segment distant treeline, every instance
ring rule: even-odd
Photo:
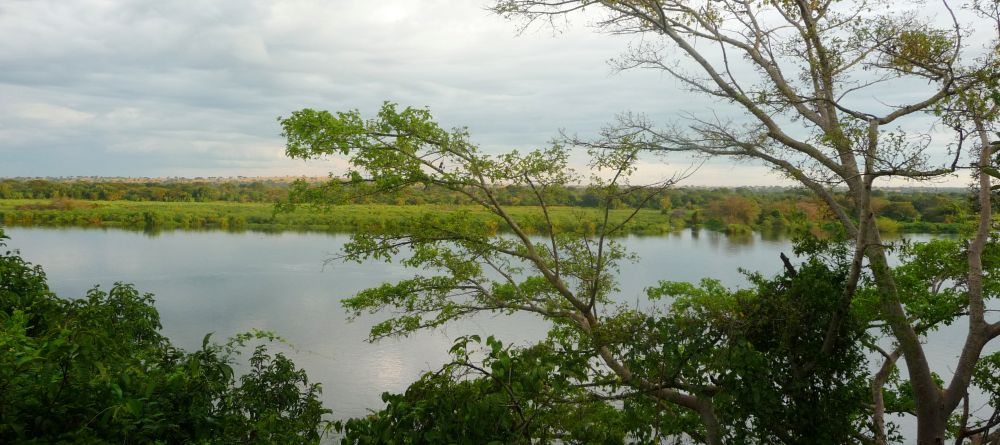
[[[274,202],[287,196],[289,185],[288,181],[181,181],[177,180],[141,182],[86,180],[69,181],[37,179],[0,179],[0,199],[57,199],[62,198],[99,201],[120,201],[197,202]]]
[[[135,182],[87,180],[71,181],[34,179],[0,179],[0,198],[7,201],[0,206],[0,222],[9,225],[81,225],[143,228],[155,226],[165,228],[246,228],[280,230],[292,228],[315,230],[351,231],[359,225],[374,222],[368,210],[375,209],[386,217],[377,218],[377,224],[407,224],[394,219],[413,217],[413,212],[388,212],[392,206],[463,206],[472,203],[462,194],[431,187],[408,188],[389,196],[358,194],[353,203],[360,206],[375,206],[363,212],[366,217],[351,221],[358,213],[358,207],[334,221],[327,215],[273,216],[269,206],[187,206],[180,203],[270,204],[286,201],[294,184],[286,180],[238,181],[214,181],[183,180]],[[783,230],[796,228],[821,229],[833,220],[826,206],[805,190],[775,187],[709,188],[680,187],[663,191],[654,199],[647,200],[643,206],[659,215],[657,221],[648,218],[643,232],[660,232],[683,227],[702,227],[732,233],[744,233],[753,230]],[[891,232],[956,232],[968,218],[972,206],[967,192],[914,189],[875,192],[873,204],[883,230]],[[598,193],[583,187],[569,187],[550,195],[548,205],[565,207],[592,208],[602,205]],[[533,191],[520,187],[498,187],[494,195],[503,205],[530,207],[538,204]],[[178,203],[172,205],[137,208],[127,203]],[[618,204],[622,209],[640,204],[626,201]],[[101,205],[102,201],[121,202],[117,205]]]

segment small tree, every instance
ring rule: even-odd
[[[747,226],[755,224],[760,214],[760,207],[754,200],[736,195],[731,195],[719,200],[710,202],[707,211],[708,217],[717,219],[727,224],[741,224]]]
[[[423,271],[416,277],[363,291],[343,302],[352,315],[392,310],[394,316],[372,327],[371,339],[402,335],[482,312],[532,314],[553,324],[546,341],[527,349],[507,350],[491,339],[484,363],[476,363],[465,351],[476,341],[464,339],[453,350],[457,360],[425,376],[402,396],[386,395],[387,408],[367,418],[341,424],[353,444],[393,437],[431,437],[440,441],[473,440],[451,420],[455,416],[483,433],[474,439],[522,442],[559,439],[571,443],[630,441],[655,444],[666,437],[684,437],[715,445],[729,439],[743,443],[844,443],[871,430],[865,420],[868,391],[861,345],[866,338],[867,319],[837,310],[852,267],[847,251],[818,243],[804,248],[814,258],[798,269],[789,263],[785,274],[775,278],[753,277],[754,288],[731,292],[712,279],[698,285],[665,282],[650,291],[651,303],[642,309],[615,302],[616,272],[622,263],[633,258],[613,238],[625,233],[634,214],[676,179],[639,187],[627,183],[641,147],[592,150],[594,172],[590,188],[602,209],[600,220],[564,231],[548,220],[550,194],[579,179],[566,165],[567,149],[557,145],[538,151],[491,156],[481,153],[462,129],[447,131],[436,125],[428,111],[386,104],[374,118],[365,119],[357,112],[298,111],[282,121],[289,156],[304,158],[338,155],[349,156],[348,181],[336,177],[326,184],[294,187],[291,202],[324,205],[353,202],[355,195],[390,194],[419,184],[455,191],[495,216],[495,224],[482,224],[465,210],[426,214],[406,231],[371,230],[354,234],[342,253],[345,260],[396,260]],[[521,220],[496,200],[499,186],[527,187],[546,224],[543,236],[530,236]],[[610,210],[627,202],[634,203],[631,213],[616,219]],[[600,431],[582,427],[580,420],[609,427]],[[825,345],[832,325],[837,343]],[[813,416],[803,417],[803,410],[818,407]]]
[[[889,203],[882,211],[881,214],[892,219],[900,221],[913,221],[920,217],[920,213],[917,211],[912,202],[904,201],[898,201]]]

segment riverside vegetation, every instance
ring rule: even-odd
[[[238,335],[219,345],[206,335],[201,349],[190,353],[174,346],[160,333],[161,325],[151,296],[121,282],[106,291],[96,287],[77,299],[56,296],[49,290],[42,267],[25,262],[16,251],[4,251],[4,232],[0,228],[0,443],[77,443],[100,444],[193,443],[233,444],[268,443],[306,444],[317,443],[329,424],[323,417],[331,412],[319,402],[320,387],[281,353],[271,354],[262,343],[253,348],[239,377],[236,372],[239,354],[253,343],[278,340],[272,333],[255,332]]]
[[[905,442],[896,416],[910,416],[917,424],[908,439],[920,445],[1000,444],[1000,354],[993,349],[1000,330],[994,309],[1000,290],[1000,247],[993,220],[993,178],[1000,175],[989,138],[1000,115],[1000,1],[971,1],[962,10],[989,25],[969,28],[951,13],[932,18],[922,2],[864,1],[496,0],[490,10],[511,19],[562,27],[587,8],[587,21],[608,34],[637,34],[639,43],[617,60],[621,68],[652,67],[707,96],[739,117],[730,121],[691,120],[687,126],[662,128],[641,116],[625,114],[591,141],[564,136],[551,146],[524,153],[484,154],[464,129],[442,129],[427,109],[402,108],[388,102],[373,116],[302,109],[281,120],[288,156],[302,160],[333,155],[349,158],[350,179],[302,185],[290,193],[287,205],[355,204],[371,195],[389,199],[430,185],[464,197],[500,225],[485,224],[471,210],[425,215],[406,227],[359,228],[341,254],[346,261],[397,261],[416,270],[416,276],[362,291],[343,303],[353,317],[377,312],[388,316],[370,329],[373,340],[434,328],[477,313],[520,314],[550,327],[547,337],[531,345],[507,345],[493,337],[459,336],[451,347],[452,361],[422,377],[401,394],[384,394],[385,406],[367,416],[335,424],[347,443],[539,443],[882,444]],[[761,161],[802,185],[834,222],[829,239],[814,238],[808,225],[797,226],[799,263],[783,257],[784,272],[774,278],[751,274],[748,289],[726,289],[718,281],[653,283],[642,305],[617,301],[617,272],[634,259],[615,239],[674,182],[675,177],[641,187],[628,184],[641,152],[676,151]],[[974,174],[970,226],[961,239],[900,246],[884,241],[885,224],[879,224],[876,182],[891,177],[919,180],[951,174],[962,168]],[[598,219],[592,226],[557,227],[550,212],[580,175],[568,167],[569,146],[587,148],[600,175],[591,178]],[[960,326],[962,346],[956,358],[931,360],[924,340],[952,323]],[[526,191],[548,228],[535,237],[514,205],[499,198],[510,185]],[[954,161],[932,164],[924,140],[942,136],[953,148]],[[889,105],[853,97],[906,86],[905,103]],[[923,127],[932,118],[942,131],[927,136],[906,128]],[[666,50],[676,51],[692,61],[682,72]],[[982,410],[972,404],[972,392],[988,399]],[[900,265],[889,264],[890,252],[899,253]],[[625,218],[612,220],[612,211],[625,209]]]
[[[305,109],[283,120],[290,156],[307,159],[335,153],[348,156],[355,172],[366,171],[371,189],[345,188],[338,179],[297,191],[293,200],[319,205],[352,203],[355,192],[387,194],[420,183],[448,187],[465,195],[502,222],[510,236],[502,237],[465,211],[417,219],[410,228],[357,231],[340,254],[345,261],[393,261],[414,268],[416,276],[363,291],[342,301],[352,318],[375,312],[392,315],[370,328],[373,341],[435,328],[477,313],[530,315],[552,325],[546,338],[530,345],[509,345],[493,337],[459,336],[450,350],[453,360],[423,376],[401,394],[383,394],[384,409],[336,425],[347,443],[661,443],[680,438],[707,443],[875,443],[872,435],[884,430],[886,443],[904,441],[891,416],[879,427],[870,421],[875,416],[910,414],[916,405],[908,379],[893,368],[901,352],[882,348],[891,339],[873,273],[855,268],[854,247],[843,231],[824,241],[800,229],[796,252],[805,260],[797,265],[785,258],[785,272],[775,277],[749,273],[750,287],[732,290],[709,278],[699,283],[653,282],[642,305],[623,304],[617,298],[617,271],[635,260],[614,238],[630,231],[631,218],[611,221],[614,209],[640,215],[642,206],[621,208],[624,201],[643,203],[672,186],[672,179],[640,188],[623,184],[637,159],[635,147],[591,152],[598,167],[609,171],[614,179],[594,184],[604,217],[596,228],[556,229],[552,217],[544,236],[532,237],[516,207],[498,204],[494,182],[514,182],[533,189],[542,215],[549,215],[548,196],[559,196],[561,185],[579,178],[567,164],[568,150],[559,146],[522,154],[485,155],[459,129],[449,133],[436,125],[428,111],[386,104],[377,116],[364,120],[357,112],[330,113]],[[921,336],[962,319],[968,309],[970,267],[961,240],[939,240],[924,244],[898,246],[902,264],[891,270],[911,321]],[[968,386],[988,396],[993,410],[948,418],[956,437],[996,438],[981,427],[1000,417],[1000,354],[991,354],[977,362]],[[983,270],[996,271],[1000,250],[992,236],[982,249]],[[1000,286],[995,273],[982,279],[991,299]],[[845,306],[843,294],[850,287],[852,296]]]
[[[275,212],[274,203],[291,204],[290,192],[307,189],[315,181],[216,181],[176,180],[164,182],[130,182],[91,180],[6,180],[0,181],[0,223],[11,226],[46,226],[111,227],[138,230],[206,229],[274,231],[291,230],[353,232],[361,228],[407,228],[423,215],[445,212],[467,212],[484,224],[503,227],[494,216],[474,205],[460,193],[435,187],[409,187],[387,195],[355,193],[350,203],[313,212]],[[804,228],[819,233],[835,227],[834,216],[804,190],[775,188],[677,188],[662,192],[645,203],[628,228],[632,234],[661,234],[683,228],[704,228],[741,236],[753,230],[780,232]],[[965,192],[914,189],[877,192],[873,202],[881,229],[887,232],[956,233],[971,216],[971,202]],[[560,191],[548,210],[557,230],[573,230],[580,226],[594,227],[600,220],[597,194],[590,188],[569,186]],[[548,230],[542,212],[529,188],[513,186],[496,188],[497,200],[523,219],[526,228],[537,234]],[[623,218],[636,203],[624,202],[610,212],[612,221]],[[329,199],[353,186],[343,183],[337,187],[325,186],[321,191]]]
[[[693,114],[683,123],[658,123],[640,114],[625,112],[593,138],[560,135],[550,146],[527,152],[484,154],[465,129],[439,127],[428,110],[385,103],[377,113],[302,109],[281,120],[291,158],[347,157],[351,183],[371,185],[373,193],[388,195],[409,187],[433,185],[459,193],[503,221],[512,236],[500,237],[462,216],[427,222],[411,232],[358,232],[341,252],[345,259],[398,261],[419,271],[416,277],[365,290],[344,303],[355,316],[376,311],[392,317],[371,329],[373,340],[436,327],[477,312],[517,313],[550,327],[545,341],[511,348],[487,337],[483,354],[468,355],[483,339],[468,336],[455,341],[453,362],[419,380],[402,395],[386,396],[387,408],[345,425],[354,443],[377,443],[393,437],[405,442],[461,442],[470,430],[484,433],[474,440],[504,442],[774,444],[914,443],[922,445],[1000,444],[1000,354],[994,351],[1000,329],[995,300],[1000,292],[997,237],[993,216],[1000,141],[990,142],[1000,123],[1000,1],[988,0],[930,9],[923,2],[869,1],[495,0],[489,9],[528,28],[536,25],[561,29],[579,20],[608,35],[634,35],[633,43],[613,62],[619,69],[651,68],[712,101],[712,115]],[[638,187],[628,181],[642,152],[678,152],[762,163],[804,187],[835,220],[833,243],[802,237],[797,250],[806,261],[796,264],[782,254],[786,273],[775,278],[751,275],[752,287],[732,291],[709,279],[699,284],[662,282],[650,288],[644,304],[620,304],[615,273],[632,259],[614,240],[628,228],[605,217],[593,232],[548,230],[545,237],[532,237],[498,196],[498,186],[529,189],[544,214],[566,186],[582,180],[567,164],[569,147],[586,149],[591,156],[591,186],[605,215],[623,204],[639,212],[677,178]],[[961,242],[944,241],[901,247],[885,241],[875,186],[892,177],[916,181],[943,177],[961,171],[972,173],[973,221]],[[930,358],[925,339],[954,322],[963,345],[954,357]],[[911,416],[917,425],[903,437],[894,421],[897,415]],[[934,159],[930,146],[950,146],[949,159]],[[325,203],[330,198],[319,185],[306,201]],[[978,392],[989,398],[982,410],[969,399]],[[890,265],[890,253],[899,252],[902,266]],[[331,196],[337,202],[350,202],[350,193]]]

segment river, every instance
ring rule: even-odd
[[[119,230],[77,229],[6,228],[10,247],[17,248],[28,261],[44,266],[52,290],[62,297],[79,297],[96,284],[106,289],[118,281],[135,284],[140,291],[154,293],[165,334],[177,345],[189,350],[198,348],[205,333],[213,332],[217,341],[254,328],[275,331],[295,347],[277,346],[272,350],[284,351],[316,381],[323,384],[323,400],[337,418],[358,416],[381,406],[380,395],[384,391],[401,392],[424,371],[435,369],[447,359],[446,353],[455,337],[469,333],[493,334],[507,342],[524,342],[544,336],[547,324],[532,316],[482,316],[450,325],[444,329],[372,344],[365,341],[369,327],[378,315],[349,322],[339,300],[369,287],[411,276],[413,272],[397,264],[371,263],[324,263],[350,238],[346,235],[291,233],[166,232],[155,236]],[[645,288],[661,280],[693,281],[705,277],[719,278],[728,287],[747,283],[737,269],[742,267],[771,275],[780,271],[779,251],[791,255],[791,242],[783,238],[765,238],[759,234],[734,240],[716,232],[687,230],[659,237],[630,237],[619,240],[641,260],[621,266],[619,301],[641,302]],[[927,346],[936,371],[947,379],[963,338],[964,322],[938,332]],[[929,236],[915,235],[912,240],[927,240]]]

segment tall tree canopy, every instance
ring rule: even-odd
[[[594,141],[570,137],[544,150],[491,156],[480,152],[463,129],[441,129],[426,110],[385,105],[376,117],[365,119],[357,112],[298,111],[282,121],[289,156],[303,158],[333,155],[349,156],[351,186],[339,180],[295,191],[292,202],[344,203],[357,193],[388,193],[420,183],[455,190],[496,216],[496,225],[473,224],[461,215],[427,216],[410,232],[381,231],[357,234],[342,254],[347,260],[398,259],[426,274],[362,292],[344,303],[353,314],[394,309],[396,315],[372,329],[373,338],[404,334],[484,311],[532,313],[554,325],[547,340],[529,349],[505,349],[492,340],[481,364],[464,353],[471,339],[456,345],[456,361],[398,397],[387,396],[388,409],[344,426],[351,441],[366,442],[395,427],[453,439],[463,434],[439,417],[451,411],[477,422],[499,421],[504,435],[485,439],[510,441],[557,437],[571,443],[591,440],[569,420],[583,412],[603,416],[613,440],[657,443],[665,437],[685,437],[702,443],[886,443],[900,439],[887,413],[915,415],[919,444],[940,444],[947,438],[997,441],[998,414],[978,419],[968,408],[970,387],[995,395],[998,356],[983,356],[984,347],[1000,334],[1000,321],[988,319],[987,300],[997,295],[996,249],[993,243],[991,177],[996,175],[988,133],[996,126],[998,104],[988,100],[998,77],[1000,18],[997,2],[973,2],[967,10],[991,26],[968,29],[946,2],[941,9],[952,21],[942,28],[895,2],[862,1],[500,0],[492,9],[503,16],[561,26],[563,17],[581,13],[603,31],[642,37],[619,60],[621,68],[656,67],[693,90],[729,104],[743,117],[661,127],[638,114],[624,114]],[[567,167],[567,147],[586,147],[593,157],[590,181],[604,210],[626,203],[640,206],[678,178],[638,187],[627,180],[641,151],[676,151],[762,161],[810,189],[839,221],[844,243],[810,241],[799,244],[806,261],[798,267],[786,260],[786,273],[776,278],[752,276],[752,288],[732,291],[710,280],[700,284],[660,283],[640,308],[616,302],[615,271],[633,258],[613,241],[629,220],[609,221],[569,232],[550,225],[543,237],[535,236],[496,199],[498,186],[530,187],[544,217],[553,192],[582,178]],[[904,248],[902,266],[891,267],[874,212],[872,187],[883,178],[932,179],[961,169],[976,174],[979,218],[966,243],[943,241]],[[968,327],[959,358],[949,364],[930,363],[921,340],[941,326],[959,321]],[[941,163],[929,157],[930,142],[905,129],[934,124],[950,130],[951,158]],[[865,99],[875,88],[916,88],[910,102],[884,105]],[[447,406],[433,402],[444,388],[460,388],[463,399]],[[487,396],[505,401],[503,414],[481,403]],[[531,414],[540,406],[565,417],[544,419]],[[835,185],[847,188],[849,200],[837,200]],[[969,41],[990,41],[987,48],[966,48]],[[903,376],[895,365],[901,357],[907,366]],[[952,373],[942,380],[931,367]],[[494,236],[500,226],[513,236]]]
[[[350,443],[370,443],[403,434],[432,441],[462,441],[481,431],[476,440],[512,442],[557,438],[574,444],[600,440],[656,443],[666,437],[687,437],[703,443],[843,443],[863,438],[874,441],[881,430],[891,440],[893,429],[872,421],[886,414],[913,411],[909,380],[899,378],[890,365],[871,374],[865,351],[880,350],[894,363],[900,352],[880,349],[874,328],[888,329],[873,272],[855,269],[852,244],[814,241],[800,245],[807,262],[773,278],[752,275],[750,289],[731,291],[710,280],[699,285],[663,282],[649,290],[650,300],[638,307],[617,301],[616,270],[635,259],[614,240],[627,229],[628,219],[566,229],[551,224],[541,233],[532,233],[494,197],[501,184],[530,187],[545,219],[550,195],[581,176],[566,166],[567,149],[559,145],[525,154],[484,155],[461,129],[446,131],[437,125],[428,111],[386,104],[376,117],[365,119],[357,112],[297,111],[283,121],[290,156],[307,158],[337,154],[351,158],[350,183],[335,178],[328,183],[295,189],[291,201],[324,205],[353,201],[355,195],[387,193],[421,183],[458,191],[496,216],[490,225],[469,218],[460,211],[426,216],[404,231],[389,228],[354,234],[341,259],[399,261],[423,272],[413,278],[364,291],[344,302],[354,316],[387,310],[395,315],[371,328],[372,340],[401,335],[483,312],[533,314],[553,326],[547,339],[529,348],[510,347],[490,338],[483,356],[471,352],[480,339],[462,338],[452,350],[456,359],[437,372],[429,373],[402,395],[386,395],[387,409],[340,425]],[[962,261],[962,244],[950,241],[908,251],[913,260],[889,273],[907,287],[900,292],[921,335],[957,317],[966,310],[968,264]],[[606,212],[630,196],[653,197],[672,182],[640,186],[628,184],[640,147],[594,150],[592,186]],[[854,291],[845,309],[844,293],[853,278]],[[596,424],[608,426],[598,432],[583,426]]]
[[[946,1],[936,6],[945,22],[922,10],[924,3],[872,1],[738,1],[636,0],[604,1],[499,0],[492,8],[496,13],[528,21],[553,20],[588,10],[599,30],[643,36],[618,60],[621,68],[641,67],[660,69],[694,91],[730,103],[741,119],[696,120],[688,125],[661,128],[641,116],[625,114],[597,140],[577,143],[611,149],[621,145],[659,151],[680,151],[761,161],[812,190],[825,201],[854,242],[855,252],[841,302],[827,336],[827,346],[837,343],[834,329],[854,299],[865,259],[875,282],[881,314],[906,364],[918,423],[918,444],[935,444],[944,441],[949,417],[963,400],[985,345],[1000,334],[1000,322],[986,320],[983,253],[991,231],[991,176],[996,176],[988,135],[996,127],[998,104],[989,100],[1000,77],[1000,5],[995,1],[975,1],[958,10]],[[938,382],[921,344],[921,326],[886,261],[886,250],[874,218],[871,189],[882,178],[931,179],[969,167],[978,175],[980,222],[965,254],[969,265],[965,303],[961,310],[968,313],[968,334],[958,361],[945,365],[954,372],[949,382]],[[867,98],[885,96],[898,87],[914,91],[899,103],[883,104]],[[948,162],[931,162],[928,147],[950,145],[953,156]],[[931,124],[951,129],[951,140],[935,140],[928,135]],[[848,187],[851,199],[847,204],[836,201],[830,188],[835,185]],[[877,440],[884,441],[885,431],[877,431]]]

